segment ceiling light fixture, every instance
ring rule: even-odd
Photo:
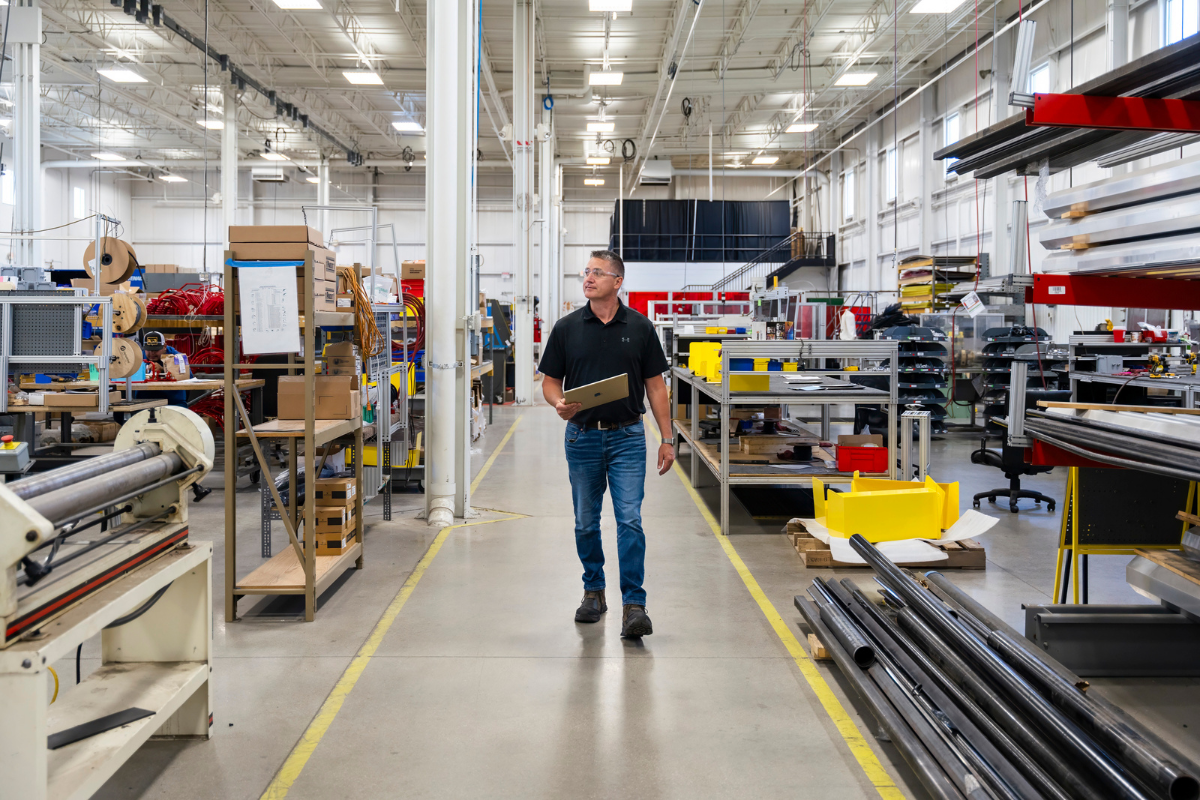
[[[813,123],[796,123],[791,125],[786,129],[786,133],[806,133],[811,132],[817,128],[819,124]]]
[[[589,0],[589,11],[596,12],[631,12],[632,8],[632,0]]]
[[[752,164],[763,166],[775,164],[780,158],[777,156],[759,156],[752,159]]]
[[[589,122],[587,125],[587,132],[592,133],[604,133],[613,132],[615,129],[615,123],[611,122]]]
[[[214,130],[220,130],[224,128],[224,124],[222,120],[204,119],[197,120],[197,124],[207,129]]]
[[[605,180],[602,178],[584,178],[584,184],[588,186],[601,186],[605,184]]]
[[[286,10],[320,10],[322,7],[317,0],[274,0],[275,4],[281,9]]]
[[[859,87],[868,85],[877,77],[877,73],[871,72],[863,72],[857,73],[851,72],[847,72],[836,81],[834,85],[844,87]]]
[[[318,184],[320,180],[318,176],[306,176],[306,182],[314,184]]]
[[[270,151],[260,153],[260,156],[264,159],[272,161],[283,161],[290,160],[290,158],[281,153]]]
[[[589,73],[589,85],[594,86],[604,86],[621,85],[623,81],[623,72],[617,71],[597,71]]]
[[[587,157],[586,164],[594,166],[606,166],[611,163],[611,159],[608,157]]]
[[[158,176],[161,181],[168,182],[188,182],[188,179],[183,177],[171,174],[163,174]]]
[[[355,85],[383,85],[383,81],[380,75],[374,71],[366,70],[344,70],[343,74],[347,81]]]
[[[97,73],[110,80],[119,83],[144,83],[148,80],[131,70],[120,68],[121,69],[98,69]]]
[[[91,158],[103,161],[118,162],[122,162],[126,161],[125,157],[118,154],[105,152],[90,153]]]
[[[395,121],[391,124],[395,130],[399,132],[423,132],[422,128],[418,123],[411,121]]]
[[[950,13],[956,9],[962,4],[963,0],[920,0],[910,11],[910,13],[917,14],[929,14]]]

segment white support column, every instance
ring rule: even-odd
[[[14,168],[14,196],[15,202],[13,226],[16,231],[39,230],[42,226],[42,182],[40,144],[40,45],[42,37],[41,10],[38,0],[9,0],[14,4],[7,12],[10,16],[7,38],[11,47],[14,88],[13,136],[15,149]],[[41,261],[41,244],[38,240],[21,239],[14,242],[15,265],[44,267]],[[90,201],[97,206],[100,198],[96,197]]]
[[[515,354],[514,396],[516,405],[532,405],[533,383],[533,306],[532,255],[534,174],[534,12],[532,0],[514,0],[513,65],[514,219],[514,243],[515,307],[514,320]]]
[[[238,187],[238,156],[237,99],[236,88],[228,84],[223,91],[223,127],[221,133],[221,160],[220,175],[222,214],[222,219],[225,230],[220,238],[227,241],[229,227],[237,224]]]
[[[539,281],[540,316],[542,321],[542,343],[547,340],[552,316],[551,303],[552,295],[551,286],[554,279],[555,265],[554,252],[552,248],[552,221],[553,191],[552,176],[554,169],[554,132],[552,126],[552,117],[549,111],[543,109],[542,120],[548,132],[547,138],[539,143],[539,216],[542,221],[538,228],[540,236]]]
[[[479,21],[477,17],[479,6],[477,2],[463,2],[458,36],[461,71],[458,76],[458,109],[465,131],[461,139],[457,202],[462,240],[458,258],[454,263],[456,273],[455,360],[463,366],[455,372],[455,399],[453,420],[455,428],[454,495],[454,515],[463,519],[476,515],[470,504],[471,465],[470,458],[471,443],[472,381],[470,344],[478,301],[477,290],[473,280],[473,256],[476,240],[475,220],[476,156],[478,146],[477,67]]]
[[[318,205],[326,206],[330,205],[331,187],[331,168],[328,157],[322,157],[318,167]],[[331,229],[330,216],[330,211],[322,210],[319,217],[320,230],[327,238]]]
[[[567,231],[565,225],[565,218],[563,202],[564,194],[563,187],[564,171],[561,163],[556,163],[555,184],[556,199],[555,204],[556,211],[555,222],[555,247],[557,268],[556,272],[555,305],[555,320],[565,315],[564,297],[566,264],[565,259],[565,238]]]
[[[459,452],[456,446],[456,377],[465,366],[457,360],[456,333],[460,328],[456,316],[459,300],[458,274],[468,255],[466,223],[468,156],[471,147],[469,114],[470,12],[468,0],[427,0],[427,146],[426,197],[427,219],[427,280],[426,355],[427,387],[426,504],[428,525],[442,527],[452,524],[460,487],[456,486]]]

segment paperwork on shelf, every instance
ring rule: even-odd
[[[239,296],[242,321],[242,337],[244,353],[250,355],[273,353],[294,353],[300,351],[300,332],[297,289],[297,271],[295,266],[256,266],[252,267],[238,267]]]

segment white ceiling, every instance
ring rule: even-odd
[[[706,166],[711,126],[720,163],[746,162],[759,153],[780,157],[776,167],[803,165],[806,156],[827,149],[899,94],[918,85],[973,41],[977,12],[984,32],[992,29],[993,2],[966,2],[949,14],[910,14],[917,0],[682,0],[633,0],[633,13],[607,19],[611,66],[626,73],[622,85],[587,91],[585,69],[601,70],[607,15],[588,11],[588,0],[544,0],[537,5],[537,84],[549,77],[559,156],[576,158],[594,150],[596,135],[586,133],[586,122],[597,117],[601,100],[616,131],[606,135],[618,153],[625,138],[683,165]],[[169,0],[162,5],[168,15],[219,52],[348,147],[374,159],[396,159],[409,147],[418,159],[424,151],[424,135],[398,134],[390,123],[409,119],[424,124],[425,8],[419,1],[321,0],[322,10],[283,11],[271,0]],[[43,4],[43,141],[50,159],[105,150],[148,159],[218,158],[220,132],[196,124],[205,114],[205,61],[198,50],[167,29],[145,24],[100,0],[46,0]],[[482,5],[485,72],[480,139],[485,162],[504,163],[503,146],[493,131],[512,116],[512,2],[485,0]],[[246,90],[238,110],[242,154],[262,149],[266,140],[293,157],[344,156],[334,144],[275,111],[257,92]],[[221,119],[221,92],[230,75],[209,61],[208,117]],[[97,76],[96,70],[120,65],[140,73],[147,83],[118,84]],[[382,76],[383,86],[352,86],[341,73],[369,65]],[[865,88],[840,88],[832,83],[845,72],[875,72],[878,76]],[[819,127],[809,135],[780,132],[792,121],[815,122]],[[693,106],[689,119],[680,110],[685,97]],[[1013,0],[1006,0],[997,11],[1015,11]],[[672,62],[678,67],[673,87],[668,75]]]

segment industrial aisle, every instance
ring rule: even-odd
[[[723,797],[910,797],[891,786],[892,780],[908,783],[878,746],[826,667],[817,668],[827,701],[849,712],[839,731],[675,472],[649,475],[643,521],[648,534],[647,592],[656,633],[640,642],[620,640],[620,605],[616,585],[615,534],[606,500],[604,531],[613,596],[604,622],[588,626],[572,622],[581,592],[561,421],[542,404],[531,409],[499,408],[476,463],[495,454],[473,497],[485,516],[436,538],[408,513],[392,525],[375,520],[367,541],[373,564],[334,593],[314,624],[244,621],[217,630],[217,733],[209,743],[154,743],[108,784],[101,797],[259,797],[320,798],[439,797]],[[785,626],[796,632],[794,611],[773,598]],[[352,656],[363,642],[374,648],[369,660]],[[871,741],[851,750],[857,726]],[[511,437],[497,454],[495,448],[519,416]],[[861,764],[874,769],[877,791]]]

